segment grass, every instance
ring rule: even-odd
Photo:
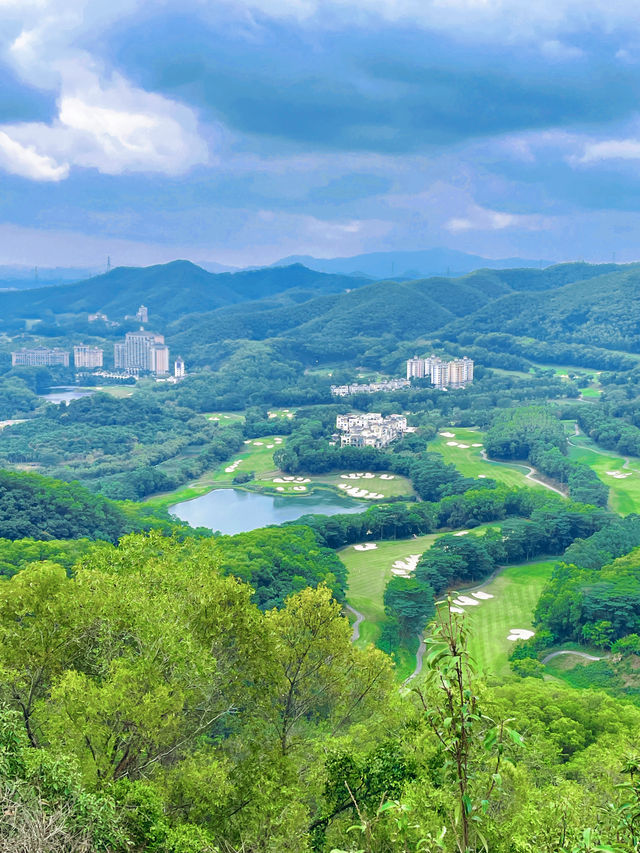
[[[585,463],[595,471],[598,476],[610,489],[609,503],[611,508],[622,515],[640,511],[640,459],[636,457],[623,457],[613,452],[601,449],[585,436],[570,436],[570,458]],[[614,477],[607,471],[618,471],[631,474],[621,480]]]
[[[480,476],[492,478],[509,486],[529,486],[535,488],[544,488],[539,484],[525,478],[528,469],[523,466],[507,463],[488,461],[482,458],[482,447],[476,448],[471,446],[474,443],[484,443],[484,436],[482,432],[465,428],[453,427],[442,430],[442,432],[454,433],[454,438],[440,434],[429,443],[428,450],[440,453],[448,463],[453,463],[463,476],[476,478]],[[470,446],[462,448],[456,446],[450,446],[446,443],[454,440]]]
[[[130,385],[106,385],[104,386],[97,386],[85,389],[88,390],[93,390],[106,393],[116,398],[124,398],[131,397],[134,393],[136,389],[136,386]]]
[[[381,633],[383,624],[386,619],[383,598],[386,586],[392,576],[391,569],[394,562],[408,557],[412,554],[422,554],[432,546],[433,542],[443,534],[439,532],[414,538],[377,542],[377,549],[370,551],[356,551],[352,544],[338,551],[338,555],[347,568],[347,600],[349,604],[364,615],[365,619],[360,626],[360,637],[357,644],[361,647],[365,647],[370,643],[376,643]],[[415,665],[416,641],[414,649],[399,649],[397,656],[397,677],[402,680],[412,672]],[[500,524],[493,523],[474,528],[474,534],[481,536],[488,527],[496,527]]]
[[[508,655],[513,644],[507,638],[511,628],[531,629],[533,614],[543,587],[551,575],[556,559],[507,566],[495,579],[481,587],[483,591],[493,595],[493,599],[483,601],[477,607],[467,608],[470,631],[470,651],[479,669],[485,673],[500,677],[510,675]]]

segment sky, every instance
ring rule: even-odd
[[[516,256],[549,260],[630,261],[640,259],[640,18],[633,0],[294,0],[0,0],[0,264],[104,267],[108,255],[112,265],[157,263],[179,258],[240,266],[269,263],[293,253],[332,257],[369,252],[447,247],[495,258]]]

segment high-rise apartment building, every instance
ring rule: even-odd
[[[125,341],[114,345],[114,366],[118,369],[133,373],[141,372],[150,372],[158,374],[168,373],[169,359],[169,350],[164,344],[164,336],[142,330],[135,332],[130,332],[125,335]]]
[[[74,345],[73,349],[74,355],[74,364],[76,368],[82,368],[93,369],[103,366],[103,357],[104,353],[102,348],[82,344],[80,345]]]
[[[27,348],[17,351],[11,352],[12,362],[12,366],[46,366],[61,365],[67,367],[69,366],[69,352],[57,348],[36,347],[32,348]]]
[[[185,365],[184,361],[181,356],[178,356],[174,364],[174,378],[179,379],[183,378],[186,374]]]
[[[457,359],[447,362],[434,355],[426,358],[415,357],[407,361],[407,379],[430,377],[432,385],[440,389],[464,387],[473,381],[474,361],[465,356],[461,359]]]
[[[148,308],[141,304],[136,314],[136,319],[141,323],[148,323]]]

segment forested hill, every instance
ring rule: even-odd
[[[507,295],[457,321],[446,329],[447,336],[454,338],[461,334],[479,334],[499,332],[545,340],[567,341],[635,352],[640,351],[640,325],[637,320],[640,309],[640,264],[622,266],[604,265],[583,270],[579,279],[571,278],[564,284],[561,277],[556,278],[558,285],[551,292],[533,287],[525,288],[530,292]],[[538,270],[521,271],[534,284],[540,278]],[[511,271],[495,273],[503,282]],[[549,280],[544,270],[541,281],[546,284]],[[522,284],[518,276],[515,284]]]
[[[72,284],[34,289],[24,292],[0,292],[0,316],[8,320],[17,317],[46,317],[52,314],[81,314],[101,311],[116,318],[135,313],[140,304],[147,305],[151,316],[167,321],[195,310],[206,311],[250,300],[260,299],[291,289],[320,293],[333,293],[355,288],[365,283],[366,279],[316,272],[299,265],[275,269],[263,269],[232,273],[211,273],[192,263],[179,260],[167,264],[140,268],[117,268],[105,274]]]
[[[527,305],[535,306],[536,315],[546,316],[545,306],[554,305],[547,313],[551,318],[568,294],[578,302],[582,293],[598,294],[603,303],[628,279],[640,274],[640,266],[592,265],[572,262],[544,269],[480,270],[458,279],[439,277],[404,282],[390,281],[375,282],[344,292],[307,296],[299,291],[288,291],[270,298],[183,317],[168,327],[169,344],[185,353],[195,354],[193,347],[198,344],[198,359],[208,359],[200,343],[234,339],[262,340],[284,336],[302,341],[316,350],[339,340],[345,353],[356,338],[378,339],[386,335],[408,342],[437,332],[447,339],[455,339],[459,334],[482,330],[482,324],[504,330],[509,315],[528,316]],[[556,340],[555,327],[551,335],[542,335],[543,339]],[[482,318],[476,327],[475,318]]]

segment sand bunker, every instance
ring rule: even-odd
[[[471,446],[475,448],[476,447],[481,447],[483,446],[482,443],[473,443]]]
[[[464,614],[465,612],[463,608],[453,606],[449,608],[449,609],[451,613],[455,613]]]
[[[479,478],[483,478],[481,479],[487,478],[487,475],[483,474],[479,474],[478,477]]]
[[[225,468],[225,472],[228,473],[233,473],[239,465],[242,460],[237,460],[229,466]]]
[[[611,471],[607,471],[606,474],[611,476],[617,479],[623,479],[627,477],[631,476],[631,472]]]
[[[468,444],[460,443],[458,444],[458,448],[463,449],[468,449],[469,447],[469,445]]]
[[[458,446],[458,442],[454,441],[448,441],[446,442],[447,446]]]
[[[441,436],[449,438],[453,438],[455,437],[455,433],[450,432],[446,431],[443,431],[438,434]]]
[[[254,446],[262,446],[263,444],[263,442],[261,441],[254,441]]]
[[[268,449],[273,449],[275,445],[273,444],[270,444],[266,445]]]
[[[385,480],[391,480],[395,479],[395,475],[387,474],[381,474],[380,477],[380,479]]]
[[[294,491],[306,491],[306,486],[302,486],[296,485],[292,487]]]
[[[280,486],[279,486],[275,488],[277,491],[282,492],[284,491],[284,487]]]
[[[412,554],[403,560],[399,559],[394,562],[391,570],[393,574],[400,576],[410,577],[415,570],[421,557],[421,554]]]
[[[454,599],[454,604],[458,606],[478,606],[480,603],[480,601],[465,595],[460,595],[458,598]]]
[[[465,530],[461,530],[463,531],[459,531],[453,534],[455,536],[462,536],[466,535],[471,531]]]
[[[247,445],[252,443],[250,439],[249,440],[245,440],[244,443],[246,445]]]
[[[507,638],[510,641],[527,640],[531,638],[535,635],[534,631],[526,629],[510,629],[510,632]]]
[[[473,596],[481,600],[485,600],[492,599],[494,596],[483,591],[478,591],[472,593]]]
[[[361,544],[354,545],[354,550],[361,551],[367,551],[374,550],[378,547],[376,543],[365,543]]]

